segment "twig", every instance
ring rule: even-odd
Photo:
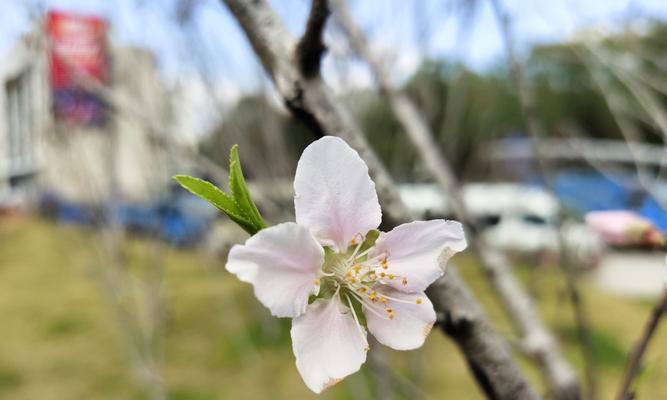
[[[667,311],[667,290],[664,290],[661,298],[652,311],[651,315],[647,321],[642,334],[629,356],[627,365],[624,374],[623,379],[616,398],[618,400],[629,400],[634,399],[635,394],[631,387],[633,382],[639,371],[641,365],[641,361],[663,317]]]
[[[326,49],[326,47],[323,42],[323,34],[330,11],[327,0],[312,0],[311,7],[305,31],[296,48],[296,55],[301,73],[304,77],[309,78],[316,76],[320,73],[320,68],[321,60]]]
[[[461,350],[471,371],[474,375],[482,390],[489,399],[529,399],[538,397],[531,388],[523,383],[516,377],[521,373],[515,368],[506,368],[507,359],[511,359],[511,353],[508,344],[497,335],[488,333],[493,331],[483,311],[475,302],[472,295],[463,283],[455,268],[450,267],[446,276],[435,283],[428,291],[429,297],[439,311],[438,326],[451,338],[455,341]],[[475,353],[475,357],[468,356]]]
[[[500,0],[490,0],[495,15],[501,29],[501,34],[505,44],[507,58],[525,123],[527,132],[532,138],[531,142],[537,163],[538,171],[544,180],[546,189],[555,196],[554,179],[554,171],[548,159],[543,156],[542,149],[539,143],[540,139],[546,135],[537,115],[535,102],[526,85],[522,66],[517,57],[514,45],[510,19],[503,9]],[[583,356],[588,396],[591,400],[596,398],[597,388],[597,371],[592,350],[592,340],[588,320],[572,266],[572,260],[567,247],[562,228],[563,213],[560,207],[561,211],[557,223],[557,237],[560,256],[558,261],[558,265],[565,279],[567,295],[574,315],[580,350]]]
[[[292,58],[297,40],[288,32],[283,23],[264,0],[223,0],[241,26],[268,74],[274,82],[284,101],[288,104],[298,98],[302,111],[313,118],[322,131],[341,136],[357,150],[368,166],[384,209],[385,225],[392,225],[408,221],[413,217],[399,197],[395,184],[367,142],[362,132],[350,115],[332,96],[329,89],[318,76],[308,79],[301,74]],[[485,328],[477,330],[486,340],[480,340],[477,347],[463,347],[458,341],[457,344],[468,360],[472,360],[485,373],[477,376],[491,376],[496,371],[511,371],[516,373],[507,375],[507,381],[503,382],[494,381],[488,382],[477,381],[481,385],[498,384],[523,387],[527,399],[538,398],[512,358],[508,356],[503,346],[497,346],[504,341],[491,327],[485,317],[481,317],[470,321],[473,326],[484,320]],[[474,297],[458,298],[458,304],[468,304],[470,307],[480,309]],[[454,280],[448,284],[461,291],[467,291],[462,282]],[[442,303],[437,303],[437,311],[443,312]],[[494,389],[499,393],[505,393],[501,387]],[[295,116],[299,117],[303,114],[296,113],[290,108]],[[458,292],[451,295],[456,298]]]
[[[342,0],[333,0],[332,5],[336,17],[346,33],[356,51],[370,66],[382,92],[387,98],[391,107],[406,133],[420,153],[428,170],[444,192],[450,196],[455,214],[465,224],[473,252],[478,258],[496,292],[505,306],[505,310],[518,329],[531,355],[537,362],[554,391],[560,399],[578,398],[579,389],[576,376],[572,368],[562,355],[554,338],[544,325],[532,300],[515,277],[504,255],[492,249],[478,233],[462,198],[459,183],[450,165],[440,151],[429,126],[413,102],[401,91],[395,87],[384,64],[373,54],[362,32],[354,22]]]

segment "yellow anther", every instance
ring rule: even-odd
[[[320,280],[319,278],[315,278],[313,282],[315,286],[319,286],[320,284]]]
[[[392,320],[394,319],[394,314],[389,314],[388,317],[391,321]]]
[[[393,314],[393,309],[388,307],[387,309],[386,307],[386,312],[389,314]]]
[[[353,269],[356,273],[359,273],[362,267],[362,266],[358,264],[354,266]]]
[[[389,274],[388,276],[390,280],[396,279],[394,278],[397,277],[393,274]]]
[[[355,235],[350,241],[349,244],[352,245],[356,245],[358,243]]]
[[[386,297],[382,296],[381,295],[380,300],[382,303],[387,303],[387,301]]]
[[[407,285],[408,283],[408,279],[405,277],[402,278],[402,283],[403,285]]]
[[[387,275],[383,272],[381,272],[380,275],[381,278],[383,278]]]
[[[367,289],[364,287],[362,287],[358,289],[358,292],[363,293],[365,293]]]
[[[422,300],[421,298],[417,298],[416,300],[416,304],[422,304]]]

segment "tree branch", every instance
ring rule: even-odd
[[[323,132],[339,135],[357,150],[368,166],[384,210],[385,224],[393,225],[414,219],[398,195],[395,184],[367,142],[361,130],[346,110],[338,104],[318,74],[309,78],[304,76],[293,57],[296,41],[264,0],[223,0],[242,27],[269,76],[273,79],[277,89],[288,105],[297,92],[300,97],[300,107],[312,117]],[[498,345],[504,341],[491,327],[483,314],[479,313],[469,321],[479,338],[476,346],[465,345],[460,337],[451,336],[465,355],[469,365],[474,366],[475,376],[482,387],[490,386],[494,389],[484,389],[488,393],[495,393],[508,399],[513,398],[504,387],[522,388],[523,398],[534,400],[537,396],[507,351],[506,346]],[[461,280],[445,278],[445,282],[453,289],[447,295],[454,303],[436,301],[436,311],[449,315],[455,315],[452,304],[467,305],[470,310],[482,310],[472,296],[462,297],[464,293],[470,293]],[[496,376],[497,371],[505,371],[506,381],[482,378]],[[430,292],[435,296],[439,291],[435,289]],[[296,117],[300,116],[290,108]]]
[[[329,4],[327,0],[312,0],[311,7],[305,31],[298,44],[296,50],[296,56],[301,74],[306,78],[312,78],[320,73],[320,68],[321,60],[327,47],[323,44],[323,34],[327,19],[330,14]]]
[[[517,368],[506,368],[506,360],[511,359],[510,350],[506,342],[495,333],[490,325],[486,316],[474,299],[454,268],[450,268],[446,276],[439,280],[428,289],[427,294],[438,311],[438,325],[460,348],[472,373],[483,391],[489,399],[532,399],[537,397],[531,387],[525,384]]]
[[[401,91],[395,87],[385,66],[372,52],[361,30],[354,22],[342,0],[332,0],[332,6],[337,20],[349,38],[353,48],[370,66],[380,88],[387,98],[391,107],[408,136],[421,155],[428,170],[444,192],[450,196],[455,213],[460,220],[465,223],[473,252],[477,256],[489,279],[504,305],[506,312],[518,329],[528,353],[541,367],[543,373],[558,399],[576,399],[580,397],[577,379],[573,369],[562,355],[556,341],[544,324],[532,300],[513,274],[507,261],[503,254],[492,249],[478,233],[462,198],[459,183],[450,165],[439,150],[439,145],[433,140],[435,136],[414,103]]]
[[[635,398],[635,393],[631,390],[631,386],[638,372],[641,365],[641,361],[657,329],[662,318],[667,312],[667,289],[665,289],[660,300],[655,306],[640,338],[630,354],[621,386],[617,395],[617,400],[631,400]]]
[[[556,198],[556,192],[554,186],[555,173],[550,160],[546,157],[540,144],[542,138],[546,137],[546,132],[538,117],[536,104],[531,92],[526,84],[523,71],[523,67],[516,54],[514,38],[512,33],[510,17],[504,10],[500,0],[490,0],[495,16],[499,24],[505,47],[510,74],[516,90],[525,125],[525,129],[531,138],[532,150],[536,160],[537,171],[544,181],[546,190]],[[572,264],[572,255],[568,249],[562,228],[562,222],[564,218],[563,209],[559,207],[560,214],[556,224],[559,255],[558,266],[563,275],[566,286],[566,291],[574,316],[580,351],[583,357],[588,398],[595,399],[597,395],[597,370],[593,354],[592,339],[585,306],[579,290]]]

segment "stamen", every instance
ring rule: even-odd
[[[352,254],[346,261],[346,263],[348,263],[352,261],[355,257],[360,248],[363,243],[364,239],[363,235],[359,234],[356,234],[352,239],[349,244],[349,246],[354,246],[356,245],[355,249]],[[357,237],[360,237],[360,240],[357,240]]]
[[[366,309],[374,314],[380,318],[386,320],[389,319],[385,316],[381,314],[374,308],[373,304],[368,303],[365,299],[353,292],[349,292],[351,293],[364,305]]]
[[[402,283],[403,285],[407,285],[408,283],[408,279],[405,277],[402,278]]]
[[[319,278],[315,278],[313,282],[315,286],[320,286],[321,281],[320,280]]]
[[[345,298],[346,297],[349,307],[351,311],[357,327],[362,339],[365,339],[364,334],[354,308],[350,299],[346,294]]]
[[[381,296],[386,298],[386,299],[400,303],[409,304],[420,304],[422,303],[422,299],[417,297],[414,301],[410,300],[406,300],[394,297],[384,294]]]

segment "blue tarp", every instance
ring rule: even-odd
[[[663,231],[667,231],[667,214],[654,197],[643,190],[633,175],[619,173],[603,175],[597,172],[572,170],[563,172],[557,175],[554,181],[554,187],[557,197],[567,209],[581,216],[591,211],[614,210],[632,210],[650,220]]]

